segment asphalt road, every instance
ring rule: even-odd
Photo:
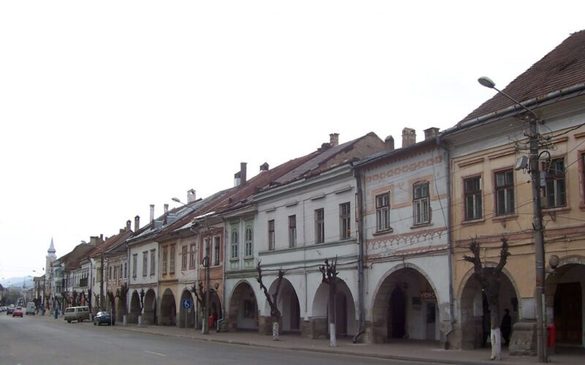
[[[117,365],[147,365],[162,364],[169,365],[216,364],[303,365],[307,364],[322,365],[330,364],[341,365],[369,364],[373,365],[392,364],[412,365],[417,363],[344,356],[311,352],[280,350],[238,345],[204,342],[185,338],[159,336],[125,331],[105,326],[97,327],[88,322],[67,324],[63,319],[51,320],[33,317],[15,318],[0,313],[0,365]]]

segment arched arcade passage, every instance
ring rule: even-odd
[[[388,342],[395,339],[438,340],[440,339],[437,297],[434,289],[426,277],[414,268],[410,267],[400,269],[386,276],[379,284],[373,301],[372,316],[372,334],[373,342],[379,343]]]
[[[258,310],[257,301],[253,290],[249,283],[244,281],[238,284],[234,290],[230,298],[228,324],[231,330],[258,330]]]
[[[159,321],[158,321],[160,325],[171,326],[176,326],[177,323],[176,318],[176,314],[177,310],[176,305],[175,298],[172,290],[167,288],[164,292],[161,300],[160,317]]]

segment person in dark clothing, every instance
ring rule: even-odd
[[[503,317],[502,318],[501,327],[501,331],[505,346],[509,345],[511,331],[512,329],[512,323],[510,314],[508,309],[505,309],[505,313]]]

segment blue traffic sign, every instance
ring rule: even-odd
[[[192,305],[192,303],[190,299],[184,299],[183,302],[183,307],[186,309],[190,309]]]

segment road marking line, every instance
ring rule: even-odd
[[[165,357],[166,357],[166,354],[156,352],[148,351],[144,351],[147,353],[153,354],[158,356]]]

